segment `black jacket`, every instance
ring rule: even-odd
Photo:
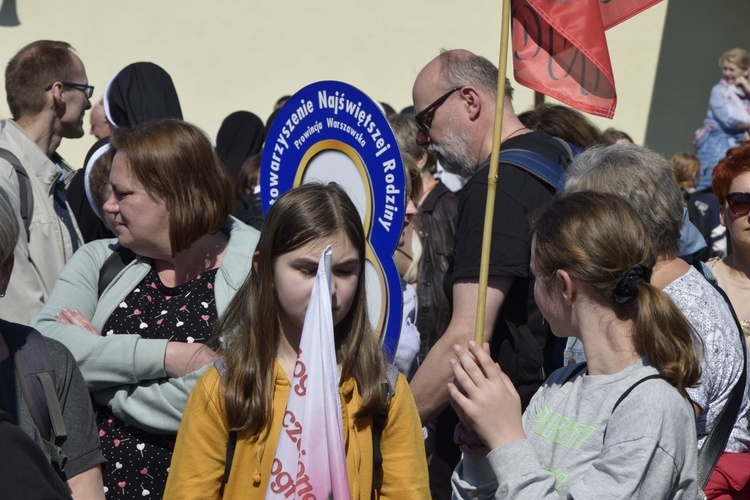
[[[419,358],[421,362],[431,348],[446,329],[451,319],[451,311],[449,302],[443,290],[443,279],[449,264],[448,258],[452,255],[458,202],[458,197],[439,181],[422,202],[416,224],[420,232],[423,248],[418,270],[418,284],[417,288],[418,304],[417,325],[421,338]]]

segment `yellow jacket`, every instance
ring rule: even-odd
[[[263,499],[267,488],[290,388],[290,382],[277,361],[276,365],[273,404],[273,421],[267,437],[254,442],[239,436],[229,479],[222,496],[221,488],[225,465],[228,435],[222,387],[218,371],[212,367],[200,379],[191,393],[178,434],[165,493],[165,499],[197,499],[222,498]],[[383,499],[417,499],[430,498],[428,476],[421,425],[412,395],[404,376],[399,374],[395,392],[389,404],[388,416],[381,436],[382,468],[382,486],[374,497]],[[340,386],[340,391],[347,470],[351,499],[372,499],[373,446],[372,442],[371,419],[353,419],[361,401],[354,379],[347,379]]]

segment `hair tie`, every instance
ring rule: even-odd
[[[623,303],[630,301],[636,296],[637,285],[642,282],[649,282],[651,277],[652,269],[641,264],[637,264],[621,274],[615,283],[613,289],[613,297],[616,302]]]

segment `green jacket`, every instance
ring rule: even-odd
[[[59,323],[55,316],[63,307],[79,310],[100,331],[114,310],[148,273],[151,268],[150,259],[138,257],[130,263],[116,276],[99,297],[98,284],[100,269],[117,244],[117,240],[101,240],[92,242],[80,248],[62,271],[45,305],[31,321],[31,325],[44,335],[62,343],[73,353],[89,389],[98,403],[109,406],[117,417],[129,424],[148,431],[160,433],[176,433],[182,417],[182,413],[192,387],[207,367],[179,378],[168,378],[163,368],[168,339],[143,339],[138,334],[98,336],[75,326]],[[230,237],[226,253],[216,275],[214,286],[217,311],[221,316],[251,270],[253,253],[259,237],[258,231],[232,218],[223,229]]]

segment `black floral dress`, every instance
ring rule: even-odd
[[[217,318],[213,286],[217,270],[208,271],[177,287],[170,288],[161,283],[157,271],[152,269],[133,291],[121,302],[104,325],[102,335],[121,334],[137,334],[146,339],[165,339],[182,342],[205,342],[209,336],[212,324]],[[175,435],[154,434],[126,424],[115,416],[108,407],[94,403],[103,452],[108,461],[104,481],[107,498],[162,498],[174,445]]]

